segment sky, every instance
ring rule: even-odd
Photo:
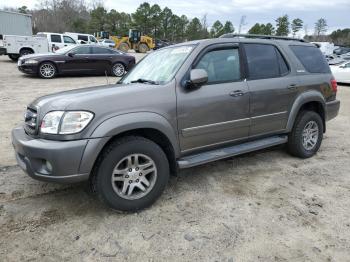
[[[291,20],[295,18],[301,18],[307,26],[309,34],[312,34],[315,22],[322,17],[326,19],[329,27],[329,32],[339,28],[350,28],[350,0],[288,0],[286,1],[280,0],[189,0],[153,0],[148,2],[151,4],[158,4],[163,8],[167,6],[176,14],[180,15],[184,14],[190,18],[197,17],[201,17],[206,13],[209,26],[217,20],[224,22],[228,20],[232,22],[237,32],[241,16],[246,15],[246,24],[241,31],[246,32],[250,27],[256,23],[269,23],[275,24],[275,19],[281,15],[288,14]],[[105,8],[130,13],[134,12],[141,3],[145,2],[145,0],[101,0],[104,4]],[[25,5],[31,9],[37,6],[38,0],[14,0],[8,1],[4,0],[0,0],[0,8],[7,7],[17,7]],[[88,3],[94,0],[84,0]]]

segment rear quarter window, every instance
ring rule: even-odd
[[[292,51],[304,67],[307,72],[312,73],[330,73],[330,69],[328,64],[325,58],[321,52],[317,47],[307,46],[298,46],[294,45],[296,46],[290,46],[290,47]]]

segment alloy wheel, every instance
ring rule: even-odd
[[[40,74],[45,78],[50,78],[54,76],[55,74],[55,67],[51,64],[44,64],[40,66]]]
[[[132,154],[127,156],[120,160],[113,170],[111,181],[114,192],[119,196],[125,199],[130,200],[139,199],[147,195],[151,191],[155,184],[157,177],[157,168],[154,161],[150,157],[143,154]]]
[[[305,126],[302,132],[302,141],[303,147],[307,150],[312,150],[316,145],[318,141],[319,133],[319,129],[318,124],[314,121],[309,121]]]
[[[120,77],[124,75],[125,73],[125,68],[122,64],[118,63],[114,65],[112,69],[115,76]]]

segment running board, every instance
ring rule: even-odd
[[[284,136],[275,136],[245,143],[233,146],[201,153],[180,158],[177,162],[179,168],[182,169],[191,167],[218,160],[234,156],[239,155],[266,148],[286,143],[288,139],[286,135]]]

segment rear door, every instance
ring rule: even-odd
[[[96,66],[95,70],[99,73],[104,73],[109,74],[110,71],[112,66],[111,62],[113,58],[114,53],[113,51],[108,49],[108,48],[96,46],[93,46],[91,47],[92,51],[92,58],[95,62]]]
[[[244,48],[246,56],[248,76],[247,81],[250,93],[250,111],[251,123],[250,136],[254,136],[268,134],[285,130],[288,118],[288,113],[297,95],[299,82],[296,76],[292,74],[288,63],[281,51],[277,46],[271,44],[249,43],[245,43]]]
[[[221,44],[210,46],[198,56],[191,69],[204,69],[208,74],[208,82],[204,85],[196,89],[187,89],[184,87],[180,87],[177,95],[178,125],[180,136],[180,145],[183,152],[193,151],[217,146],[229,143],[239,139],[248,137],[250,121],[249,118],[249,96],[247,84],[243,79],[239,48],[237,44]]]

